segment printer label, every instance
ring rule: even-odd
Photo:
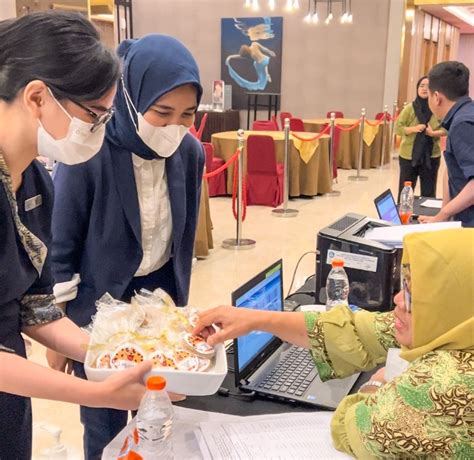
[[[345,267],[366,271],[375,272],[377,271],[377,257],[370,256],[350,253],[346,252],[333,250],[329,250],[327,253],[327,258],[326,263],[331,264],[333,258],[339,258],[344,260]]]

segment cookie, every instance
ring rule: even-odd
[[[182,335],[183,345],[184,343],[185,348],[195,353],[200,357],[205,358],[212,358],[215,354],[215,349],[206,342],[204,338],[187,333]]]
[[[202,372],[207,371],[211,364],[211,360],[210,359],[198,358],[199,362],[198,368],[197,370],[198,372]]]
[[[159,367],[164,368],[169,368],[176,369],[176,365],[175,360],[171,357],[159,351],[157,351],[150,356],[150,360],[151,360],[153,364],[153,368]]]
[[[199,358],[195,355],[187,350],[183,350],[179,349],[174,352],[173,356],[175,360],[177,369],[183,371],[197,371],[199,367]]]
[[[117,348],[112,356],[111,361],[112,367],[122,368],[126,368],[132,365],[138,364],[144,361],[144,353],[138,346],[130,344],[123,344]]]
[[[111,356],[109,352],[102,352],[98,357],[96,363],[96,368],[99,369],[110,369],[111,367]]]

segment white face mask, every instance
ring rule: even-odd
[[[159,156],[163,158],[168,158],[174,153],[175,153],[189,129],[182,125],[169,125],[162,127],[156,127],[149,123],[143,116],[143,114],[139,113],[134,106],[124,84],[122,83],[126,102],[129,113],[138,135],[143,142]],[[135,124],[132,109],[137,116],[138,126]]]
[[[38,146],[38,154],[56,161],[69,165],[73,165],[85,162],[92,158],[100,149],[103,143],[105,134],[105,124],[98,127],[95,132],[90,132],[94,124],[85,122],[75,117],[71,117],[61,104],[55,98],[50,91],[51,96],[71,121],[69,127],[66,137],[62,139],[54,139],[45,129],[39,120],[39,125],[37,138]]]
[[[147,122],[141,113],[138,113],[138,128],[137,132],[143,142],[161,157],[168,158],[177,150],[183,139],[188,132],[188,128],[182,125],[168,125],[164,127],[156,127]]]

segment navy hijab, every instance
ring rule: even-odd
[[[199,104],[203,90],[200,82],[199,69],[192,55],[182,43],[172,37],[159,34],[150,34],[140,39],[126,40],[121,43],[118,49],[118,54],[123,60],[123,81],[136,110],[143,114],[163,95],[181,86],[188,84],[194,85],[197,90],[197,104]],[[148,160],[159,158],[159,156],[142,141],[138,135],[125,100],[122,84],[120,82],[114,102],[115,113],[107,128],[107,138],[118,147]],[[132,108],[133,119],[137,124],[137,118]]]

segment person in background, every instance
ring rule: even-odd
[[[401,136],[402,141],[400,146],[399,159],[400,170],[398,200],[404,185],[404,181],[411,181],[414,190],[419,176],[422,196],[427,197],[436,197],[436,187],[441,154],[440,143],[440,137],[445,136],[445,131],[440,128],[440,122],[428,107],[428,78],[424,75],[418,82],[416,87],[417,95],[414,101],[402,110],[396,124],[396,133]]]
[[[203,335],[211,345],[258,330],[271,333],[290,343],[310,349],[321,380],[345,377],[361,370],[369,370],[384,362],[389,348],[402,346],[401,357],[409,362],[407,369],[388,383],[380,370],[357,393],[346,397],[336,410],[331,425],[333,442],[337,449],[358,458],[474,458],[472,431],[474,399],[474,283],[474,255],[465,250],[474,246],[474,229],[450,229],[442,231],[410,234],[405,237],[402,264],[402,291],[395,296],[395,310],[387,313],[353,312],[346,306],[338,306],[327,312],[276,312],[230,307],[220,307],[202,312],[194,333]],[[217,333],[213,325],[221,329]]]
[[[80,163],[96,154],[102,144],[106,123],[109,119],[119,73],[119,62],[100,41],[98,30],[80,14],[50,12],[32,14],[17,19],[0,22],[0,434],[0,459],[5,460],[30,460],[32,453],[32,430],[31,397],[64,401],[95,407],[109,407],[117,409],[136,409],[144,393],[143,376],[151,367],[150,362],[122,372],[100,383],[88,382],[27,361],[23,333],[44,345],[78,361],[84,360],[89,337],[55,306],[50,251],[53,186],[48,172],[36,159],[39,155],[70,164]]]
[[[430,108],[437,118],[442,120],[442,125],[448,132],[447,144],[444,156],[447,168],[447,173],[444,179],[443,205],[439,213],[434,217],[420,216],[419,221],[423,223],[447,221],[452,218],[461,222],[464,227],[474,227],[474,103],[469,96],[469,83],[470,73],[468,68],[462,63],[454,61],[447,61],[435,65],[429,73],[429,104]]]
[[[114,115],[108,126],[104,144],[99,154],[90,161],[76,166],[58,165],[53,177],[56,191],[53,221],[52,267],[56,283],[55,294],[68,316],[79,326],[88,325],[96,311],[95,302],[107,292],[117,299],[127,301],[142,288],[152,290],[163,288],[180,307],[186,305],[188,300],[194,242],[198,215],[204,160],[202,145],[187,131],[193,123],[202,92],[197,64],[187,49],[177,40],[166,35],[152,34],[137,40],[126,40],[119,46],[118,53],[123,60],[123,77],[116,94]],[[103,449],[127,425],[127,411],[101,410],[82,406],[80,419],[84,426],[84,448],[86,460],[101,458]],[[53,368],[64,371],[66,359],[48,351],[48,361]],[[83,364],[74,363],[75,375],[85,378]]]

